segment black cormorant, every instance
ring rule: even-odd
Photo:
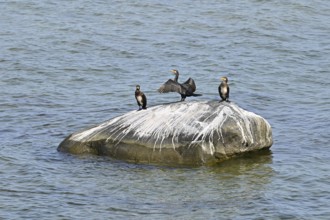
[[[201,94],[194,94],[194,93],[196,90],[196,86],[194,80],[191,78],[189,78],[186,82],[182,83],[182,84],[178,82],[179,74],[178,70],[171,70],[171,71],[175,76],[174,80],[170,79],[162,85],[160,87],[158,90],[158,92],[162,93],[175,92],[179,93],[181,96],[181,101],[184,101],[186,97],[193,96],[201,96]]]
[[[226,77],[221,77],[221,81],[222,81],[218,88],[219,94],[221,98],[221,101],[220,102],[224,101],[229,102],[229,93],[230,91],[228,83],[228,78]]]
[[[147,99],[144,93],[140,90],[140,86],[138,85],[136,85],[135,96],[137,103],[139,107],[139,110],[143,109],[147,109]]]

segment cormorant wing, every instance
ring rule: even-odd
[[[144,93],[142,93],[142,108],[144,108],[145,109],[147,105],[147,99]]]
[[[178,83],[171,79],[170,79],[162,85],[160,87],[157,91],[161,93],[176,92],[180,93],[181,95],[184,91],[183,92],[184,88]]]
[[[196,91],[196,86],[194,80],[191,78],[190,77],[187,81],[182,84],[183,86],[187,87],[188,90],[193,93],[194,92]]]

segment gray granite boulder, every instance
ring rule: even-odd
[[[132,111],[120,116],[116,117],[97,126],[74,133],[68,136],[58,147],[58,151],[76,154],[83,154],[87,153],[101,155],[106,155],[118,159],[132,162],[145,163],[172,164],[172,165],[185,164],[190,165],[211,164],[216,163],[237,155],[248,152],[271,148],[272,142],[272,132],[270,124],[260,116],[242,109],[234,103],[211,101],[200,101],[196,102],[180,102],[155,106],[142,111]]]

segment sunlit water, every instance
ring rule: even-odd
[[[101,0],[55,1],[0,1],[0,142],[0,218],[7,219],[185,219],[328,219],[330,215],[330,153],[329,148],[330,128],[330,1],[221,1],[215,2],[193,1],[105,1]],[[139,84],[148,97],[149,106],[180,100],[179,94],[157,94],[156,89],[169,78],[173,77],[169,71],[172,67],[179,69],[181,82],[192,76],[202,97],[189,97],[185,100],[219,100],[217,92],[220,76],[228,75],[231,89],[230,99],[245,109],[256,113],[267,119],[272,124],[274,143],[270,152],[234,159],[214,167],[169,167],[126,163],[103,157],[66,155],[56,151],[57,146],[68,134],[91,125],[95,125],[116,116],[137,108],[134,96],[135,85]]]

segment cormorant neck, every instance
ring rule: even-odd
[[[178,82],[178,80],[179,74],[177,72],[175,75],[174,81],[177,82]]]

